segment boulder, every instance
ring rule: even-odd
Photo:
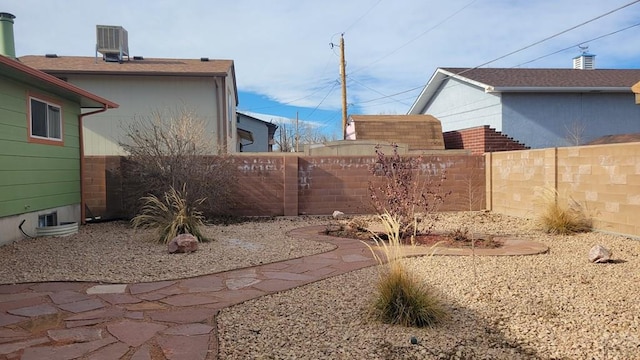
[[[589,261],[595,263],[602,263],[607,262],[610,260],[612,253],[610,250],[605,247],[601,245],[595,245],[590,249],[589,254]]]
[[[168,253],[189,253],[194,252],[198,250],[198,241],[196,237],[190,234],[180,234],[171,240],[168,244]]]
[[[335,211],[334,211],[332,215],[334,219],[339,219],[343,217],[344,217],[345,214],[342,212],[337,210]]]

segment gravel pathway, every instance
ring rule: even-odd
[[[547,244],[551,249],[548,254],[535,256],[479,257],[434,256],[407,259],[406,266],[434,289],[448,310],[450,318],[434,328],[420,329],[384,325],[370,319],[367,313],[380,267],[368,268],[254,300],[222,310],[218,317],[219,359],[609,359],[640,359],[640,241],[598,233],[581,234],[573,236],[550,236],[537,231],[531,221],[488,213],[440,213],[433,221],[439,230],[452,230],[465,227],[474,233],[513,234]],[[0,283],[65,280],[97,281],[110,283],[151,281],[182,278],[301,256],[331,250],[330,245],[290,238],[284,234],[290,229],[334,222],[327,217],[297,217],[224,226],[207,226],[206,234],[218,240],[204,245],[194,254],[167,255],[165,247],[143,241],[151,234],[132,231],[126,223],[103,223],[84,226],[79,234],[64,238],[42,238],[23,241],[0,248]],[[591,265],[587,259],[588,250],[597,243],[613,249],[615,262]],[[410,341],[412,335],[419,341],[414,346]]]

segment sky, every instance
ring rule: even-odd
[[[117,25],[127,29],[130,55],[148,58],[191,58],[232,59],[235,65],[239,99],[238,110],[253,113],[266,120],[298,119],[315,124],[329,136],[340,137],[342,122],[339,37],[344,36],[346,65],[348,114],[405,114],[438,67],[488,67],[571,68],[573,57],[580,55],[579,45],[588,46],[588,52],[596,55],[595,68],[640,68],[640,0],[544,0],[528,1],[506,0],[321,0],[225,0],[108,0],[0,0],[0,12],[8,12],[16,16],[14,30],[17,56],[55,54],[62,56],[95,56],[96,25]]]

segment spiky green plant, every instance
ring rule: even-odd
[[[564,235],[582,232],[588,232],[592,230],[593,224],[592,220],[583,206],[570,197],[566,202],[561,200],[556,190],[551,188],[546,187],[539,190],[538,202],[541,204],[541,211],[538,217],[538,221],[543,230],[548,233]]]
[[[201,231],[204,219],[201,212],[197,210],[197,206],[203,203],[205,199],[200,199],[191,204],[187,201],[186,186],[183,186],[181,192],[172,187],[164,195],[162,199],[152,195],[147,196],[142,198],[143,205],[140,213],[131,220],[134,228],[153,229],[157,229],[157,242],[166,244],[179,234],[189,233],[197,238],[199,242],[207,241]]]
[[[373,238],[377,245],[377,250],[367,244],[380,265],[386,264],[380,274],[380,278],[377,285],[377,293],[372,305],[372,313],[374,317],[383,322],[398,325],[416,327],[432,326],[444,318],[446,314],[440,303],[428,287],[407,270],[402,257],[402,244],[400,232],[401,224],[397,217],[390,215],[387,211],[379,217],[384,225],[388,240],[384,241],[377,235]]]

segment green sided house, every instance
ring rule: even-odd
[[[64,223],[78,224],[84,219],[83,192],[81,180],[83,152],[82,125],[84,117],[118,107],[117,104],[81,89],[55,77],[20,63],[11,52],[0,51],[0,245],[25,238],[27,234],[31,236],[38,235],[37,228],[58,226]],[[11,14],[1,13],[4,17]]]

